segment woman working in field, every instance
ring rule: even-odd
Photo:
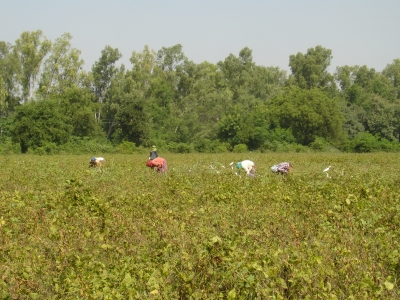
[[[238,176],[240,173],[240,169],[243,169],[246,173],[246,175],[253,177],[255,176],[255,166],[253,161],[247,160],[243,160],[245,161],[239,162],[236,164],[236,168],[239,169],[237,173]]]
[[[150,152],[149,156],[149,160],[152,160],[158,157],[158,153],[157,149],[155,145],[153,145]]]
[[[271,167],[271,172],[285,175],[291,173],[293,166],[288,162],[282,162],[278,164]]]
[[[148,160],[146,164],[146,166],[150,167],[152,169],[156,169],[158,173],[163,173],[167,171],[167,163],[166,159],[159,157],[157,157],[152,160]]]
[[[92,157],[89,162],[89,167],[101,167],[102,165],[102,164],[106,162],[105,158],[101,157]]]

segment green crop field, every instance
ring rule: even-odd
[[[89,156],[46,156],[14,155],[0,156],[0,299],[399,299],[400,257],[400,187],[399,154],[359,154],[249,153],[244,154],[165,154],[169,168],[166,174],[158,174],[145,166],[147,155],[106,155],[107,163],[100,169],[88,168]],[[256,177],[237,176],[228,163],[252,159],[256,166]],[[287,177],[271,173],[269,167],[282,161],[290,161],[294,167],[293,173]],[[322,171],[330,165],[329,177]]]

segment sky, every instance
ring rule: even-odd
[[[380,72],[395,59],[400,58],[400,0],[394,0],[258,0],[145,0],[0,0],[0,40],[13,44],[24,31],[35,31],[40,29],[47,38],[53,41],[67,31],[72,35],[72,46],[80,50],[87,70],[100,58],[102,50],[108,45],[119,50],[123,56],[120,61],[128,68],[132,67],[129,60],[133,51],[141,53],[146,45],[155,51],[181,43],[185,57],[197,64],[206,61],[215,64],[226,59],[230,54],[238,56],[241,49],[247,47],[252,50],[253,62],[266,67],[278,67],[290,73],[289,57],[300,52],[304,54],[310,49],[319,45],[332,51],[332,58],[329,70],[332,74],[338,66],[365,65]]]

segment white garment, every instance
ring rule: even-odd
[[[249,160],[245,160],[241,162],[242,168],[243,169],[245,170],[247,175],[251,174],[250,173],[253,169],[255,167],[254,162],[253,162]]]

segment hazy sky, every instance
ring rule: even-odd
[[[318,45],[332,50],[331,73],[339,66],[350,65],[363,65],[381,72],[385,66],[400,56],[400,0],[313,0],[238,1],[232,0],[161,0],[157,1],[145,0],[96,0],[0,0],[0,40],[13,44],[22,32],[41,30],[47,38],[53,41],[67,31],[73,36],[72,46],[82,51],[81,56],[84,60],[86,69],[90,69],[94,62],[99,59],[102,50],[107,45],[119,49],[123,56],[121,61],[130,69],[129,59],[133,51],[141,52],[146,44],[157,52],[161,48],[181,44],[186,57],[196,63],[207,61],[213,63],[223,60],[231,53],[237,56],[243,47],[249,47],[253,52],[253,61],[258,65],[279,67],[290,72],[289,59],[290,54],[304,53]]]

